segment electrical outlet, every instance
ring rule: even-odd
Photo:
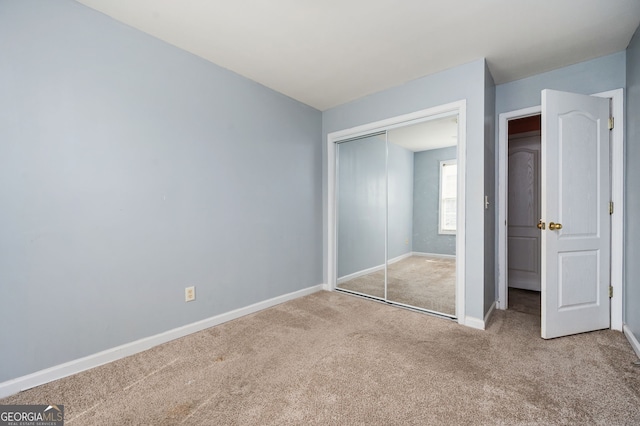
[[[185,287],[185,302],[194,301],[195,299],[195,286]]]

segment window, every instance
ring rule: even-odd
[[[457,162],[454,158],[453,160],[440,161],[440,193],[439,224],[439,234],[456,234],[457,212]]]

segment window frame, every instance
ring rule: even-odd
[[[439,193],[438,204],[439,208],[438,227],[438,233],[441,235],[456,235],[457,231],[457,159],[452,159],[448,160],[441,160],[439,163]],[[444,210],[444,204],[445,198],[443,193],[445,176],[444,173],[446,166],[451,166],[456,165],[456,173],[453,175],[456,179],[456,184],[453,186],[456,188],[454,197],[446,197],[447,201],[453,199],[455,203],[454,212],[456,219],[453,229],[447,228],[444,227],[444,221],[445,217]]]

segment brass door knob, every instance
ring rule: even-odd
[[[541,219],[537,225],[537,228],[543,230],[545,229],[545,224]]]
[[[552,222],[549,225],[549,229],[552,230],[558,230],[562,229],[562,225],[560,223],[556,223]]]

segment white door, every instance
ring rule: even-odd
[[[542,133],[541,150],[542,194],[541,217],[546,226],[541,233],[542,255],[542,303],[541,334],[543,338],[551,338],[606,328],[610,326],[609,278],[610,274],[610,217],[609,212],[610,190],[609,155],[609,99],[548,90],[542,90]]]
[[[508,287],[536,291],[540,291],[541,254],[540,231],[537,227],[540,215],[540,132],[530,133],[520,135],[510,136],[508,145],[508,216],[507,238],[508,256]]]

